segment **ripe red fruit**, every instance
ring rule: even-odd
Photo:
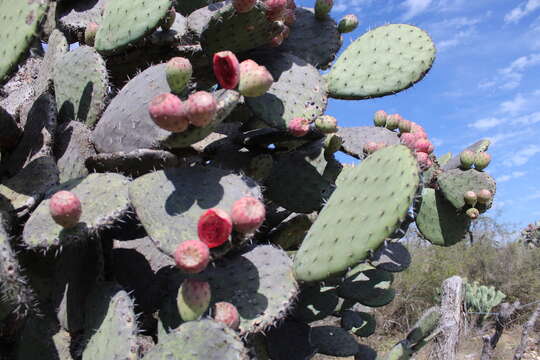
[[[415,148],[415,144],[418,139],[416,135],[417,134],[409,133],[403,133],[402,135],[401,133],[400,139],[401,143],[408,147],[409,149],[414,150]]]
[[[63,190],[55,193],[50,199],[49,206],[50,213],[54,221],[58,224],[66,228],[70,228],[78,224],[82,211],[81,203],[77,196],[71,192]]]
[[[421,138],[416,141],[414,146],[416,151],[419,152],[425,152],[423,153],[429,154],[433,152],[434,148],[433,144],[428,140],[423,138]]]
[[[197,240],[188,240],[179,244],[174,253],[175,262],[177,267],[187,273],[198,273],[204,270],[208,264],[210,259],[209,247],[204,242]]]
[[[304,118],[297,117],[292,120],[288,125],[288,130],[293,136],[297,137],[301,137],[306,135],[309,131],[309,124],[310,124],[308,120]]]
[[[187,106],[177,97],[170,93],[165,93],[155,97],[149,104],[149,114],[156,125],[165,130],[178,133],[186,130],[190,124],[187,115]]]
[[[239,328],[240,322],[240,317],[237,308],[233,304],[226,302],[218,302],[214,305],[213,312],[213,317],[215,321],[220,322],[235,330]]]
[[[431,167],[432,166],[432,162],[427,153],[423,152],[417,152],[416,155],[417,161],[419,165],[422,170],[425,170]]]
[[[198,224],[198,233],[199,239],[203,242],[210,248],[218,247],[227,241],[232,231],[232,220],[228,213],[218,208],[212,208],[203,213],[199,219]]]
[[[225,89],[234,89],[238,85],[240,78],[240,65],[238,60],[234,53],[230,51],[222,51],[214,54],[213,59],[213,70],[216,77],[221,87]]]
[[[264,204],[256,198],[252,197],[244,197],[234,202],[231,212],[231,216],[234,228],[239,232],[244,233],[252,233],[256,231],[264,221],[266,216]]]
[[[193,125],[197,127],[204,127],[210,124],[214,118],[217,111],[217,102],[213,95],[207,92],[203,91],[199,91],[190,95],[187,101],[187,111],[189,122]]]

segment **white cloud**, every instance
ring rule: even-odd
[[[344,12],[359,13],[362,9],[362,7],[369,5],[370,5],[373,0],[341,0],[335,2],[333,8],[332,6],[332,11],[335,12]]]
[[[512,124],[517,125],[531,125],[540,122],[540,112],[533,112],[533,113],[515,118],[512,122]]]
[[[540,190],[537,191],[531,195],[527,197],[528,200],[539,199],[540,199]]]
[[[526,130],[522,130],[518,131],[507,131],[496,134],[488,137],[488,138],[493,146],[497,143],[500,143],[507,140],[513,139],[519,137],[530,135],[530,131]]]
[[[454,33],[453,37],[449,39],[441,41],[438,42],[437,47],[438,51],[443,51],[449,48],[451,48],[457,46],[463,42],[463,40],[469,37],[474,33],[474,29],[467,29],[469,30],[465,30]]]
[[[523,111],[526,105],[527,105],[527,100],[524,98],[522,94],[518,94],[511,100],[505,101],[500,104],[500,111],[503,113],[507,113],[511,115],[515,115]]]
[[[499,70],[499,73],[506,79],[505,83],[501,85],[501,88],[509,89],[513,89],[519,86],[523,77],[523,73],[526,68],[534,66],[540,64],[540,53],[535,53],[527,56],[523,56],[519,58],[514,61],[507,67]]]
[[[508,13],[505,16],[504,20],[508,23],[515,23],[520,21],[524,17],[531,13],[540,8],[540,0],[527,0],[527,2],[523,3],[518,6],[514,8]]]
[[[428,8],[432,1],[433,0],[405,0],[403,4],[403,6],[407,8],[406,12],[403,16],[404,20],[408,20],[414,17],[423,12]]]
[[[497,182],[500,183],[509,181],[513,179],[519,178],[524,176],[528,173],[527,172],[521,171],[515,171],[511,173],[501,176],[497,178]]]
[[[484,118],[476,121],[467,125],[469,127],[481,130],[489,129],[495,127],[503,122],[504,120],[499,118],[492,117],[488,118]]]
[[[520,150],[515,152],[505,163],[506,166],[521,166],[525,164],[534,156],[540,152],[540,146],[532,144],[534,145],[529,145],[524,148]]]

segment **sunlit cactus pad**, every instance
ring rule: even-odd
[[[403,24],[390,24],[373,29],[354,41],[339,57],[325,78],[327,80],[329,96],[342,99],[362,99],[382,96],[399,92],[411,86],[423,78],[430,69],[435,58],[435,46],[427,33],[414,26]]]
[[[363,159],[365,156],[364,151],[364,147],[368,142],[383,143],[387,145],[396,145],[400,143],[400,140],[396,132],[394,132],[382,127],[364,126],[360,126],[358,127],[341,127],[337,134],[343,139],[342,150],[348,154],[359,159]]]
[[[337,181],[338,185],[304,240],[295,258],[295,271],[298,279],[304,281],[322,280],[345,271],[368,257],[370,251],[376,250],[403,222],[419,185],[419,172],[416,160],[409,149],[401,145],[394,145],[377,151],[362,162],[360,166],[343,171]]]
[[[473,191],[477,193],[484,188],[490,191],[494,197],[496,190],[496,182],[490,175],[485,172],[481,172],[474,169],[465,170],[455,169],[443,172],[438,178],[438,182],[442,193],[455,208],[460,209],[465,206],[464,193],[468,191]],[[491,202],[487,207],[488,208],[491,206]]]

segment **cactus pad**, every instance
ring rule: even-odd
[[[320,286],[320,284],[316,284],[301,289],[300,295],[295,307],[294,316],[295,318],[305,322],[310,322],[323,319],[332,314],[337,305],[338,305],[339,299],[336,293],[335,288]]]
[[[338,185],[304,240],[295,258],[295,270],[297,279],[305,281],[321,280],[344,272],[350,267],[367,258],[370,251],[376,250],[400,225],[406,218],[408,208],[412,203],[420,183],[419,172],[416,160],[409,149],[401,145],[394,145],[377,151],[362,162],[360,166],[344,171],[337,181]]]
[[[389,24],[374,29],[366,33],[356,40],[342,53],[325,78],[327,80],[329,96],[341,99],[363,99],[383,96],[396,93],[409,87],[421,80],[430,69],[435,58],[435,47],[429,35],[419,28],[404,24]]]
[[[407,248],[403,244],[396,242],[387,242],[382,246],[370,257],[369,262],[372,265],[382,270],[390,272],[400,272],[406,270],[409,266],[411,262],[411,256]]]
[[[165,18],[172,5],[171,0],[109,0],[106,5],[104,13],[95,40],[95,46],[97,51],[104,54],[109,54],[120,51],[138,40],[151,33],[159,26],[162,19]]]
[[[74,179],[50,189],[47,193],[47,200],[43,201],[33,213],[25,226],[23,233],[23,240],[27,247],[33,249],[46,249],[82,240],[86,240],[89,234],[97,232],[111,225],[128,211],[130,205],[127,190],[128,179],[120,175],[112,174],[91,174],[84,178]],[[69,190],[79,197],[82,207],[82,214],[78,225],[70,229],[65,229],[54,222],[49,211],[49,198],[59,190]]]
[[[361,159],[365,158],[364,147],[368,142],[383,143],[387,145],[395,145],[400,143],[400,139],[396,133],[385,128],[379,127],[366,126],[364,127],[341,127],[337,134],[343,138],[342,150],[346,153],[356,158]]]
[[[103,12],[106,4],[110,0],[93,0],[89,2],[87,1],[80,2],[74,1],[60,1],[57,7],[57,12],[58,22],[62,29],[65,33],[75,34],[78,32],[82,33],[90,22],[93,22],[99,24],[101,21]]]
[[[442,315],[440,308],[436,307],[432,307],[424,312],[422,316],[409,331],[407,336],[407,340],[412,344],[417,343],[429,337],[438,326],[439,325],[439,321]]]
[[[364,305],[371,307],[378,307],[386,305],[392,301],[395,295],[395,290],[390,288],[394,278],[392,273],[376,269],[357,271],[361,268],[358,267],[349,271],[346,278],[338,289],[338,295],[344,298],[357,301]]]
[[[304,323],[290,320],[286,320],[277,327],[270,330],[267,337],[268,351],[272,360],[301,360],[310,359],[316,354],[317,350],[311,341],[311,327]],[[294,352],[290,350],[294,348]]]
[[[471,145],[465,148],[463,151],[468,150],[475,152],[473,153],[483,152],[487,151],[491,143],[489,139],[485,139],[478,141]],[[461,153],[459,153],[443,164],[441,164],[443,170],[449,170],[454,169],[460,167],[461,163],[460,157]]]
[[[345,330],[339,327],[331,326],[320,326],[311,328],[311,340],[313,345],[318,349],[318,353],[338,357],[345,357],[354,356],[359,350],[359,346],[354,337]]]
[[[374,317],[368,313],[349,310],[344,310],[341,316],[341,325],[344,329],[349,331],[360,337],[368,337],[372,335],[375,331],[376,327],[376,321]]]
[[[96,154],[91,141],[91,132],[85,124],[75,121],[63,123],[57,130],[54,145],[54,154],[57,160],[57,164],[60,172],[60,182],[65,182],[72,179],[82,177],[88,175],[88,171],[85,165],[85,160]]]
[[[490,190],[494,198],[496,191],[496,184],[494,179],[489,174],[472,169],[467,170],[455,169],[444,172],[438,176],[438,182],[442,193],[445,197],[456,209],[461,209],[466,205],[463,196],[465,192],[470,191],[478,192],[483,189]],[[487,205],[487,209],[491,206],[492,202]],[[480,210],[486,210],[478,208]]]
[[[93,127],[105,107],[105,100],[107,95],[108,81],[107,71],[104,60],[101,57],[93,48],[86,46],[81,46],[74,50],[69,52],[58,59],[55,63],[53,74],[56,100],[59,116],[61,120],[76,120],[84,123],[90,127]]]
[[[49,37],[47,45],[47,50],[45,53],[38,77],[34,85],[36,94],[40,95],[48,89],[53,81],[53,73],[55,62],[61,57],[68,52],[69,45],[66,38],[62,32],[56,29],[54,29]]]

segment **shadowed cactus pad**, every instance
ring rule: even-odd
[[[400,140],[396,132],[391,131],[385,128],[379,127],[363,126],[361,127],[344,127],[340,128],[337,134],[342,137],[343,141],[342,148],[344,152],[356,158],[361,159],[365,158],[364,147],[368,142],[383,143],[387,145],[396,145],[400,143]]]
[[[305,281],[321,280],[341,273],[368,257],[370,251],[376,250],[400,225],[404,221],[419,185],[419,171],[414,157],[408,148],[400,144],[379,150],[362,162],[360,166],[343,171],[337,181],[337,187],[306,236],[295,258],[295,270],[297,279]]]
[[[339,296],[348,299],[353,300],[370,307],[378,307],[386,305],[392,301],[395,295],[395,290],[390,287],[393,281],[394,277],[392,273],[377,269],[370,269],[366,270],[367,264],[361,264],[348,272],[345,279],[338,289]]]
[[[396,93],[405,89],[422,79],[430,69],[435,58],[435,47],[429,35],[419,28],[410,25],[400,24],[389,24],[369,31],[356,40],[342,53],[325,78],[327,80],[329,96],[342,99],[362,99],[383,96]]]

